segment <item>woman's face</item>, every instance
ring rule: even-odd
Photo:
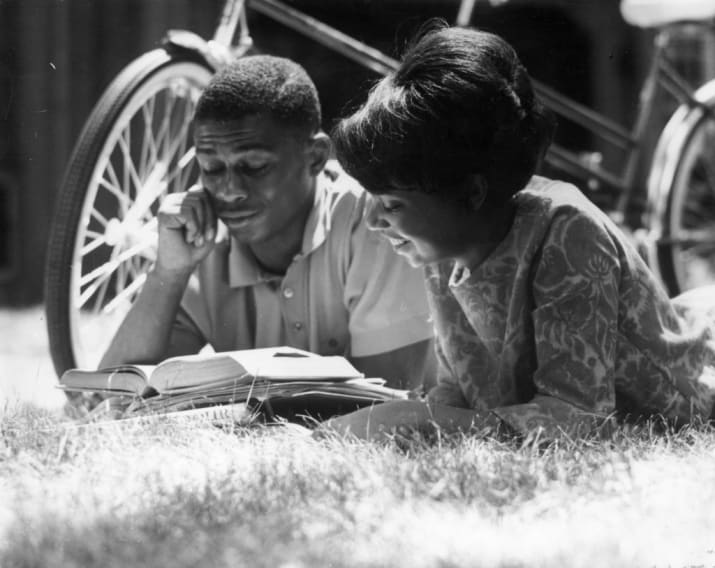
[[[396,252],[406,257],[412,266],[418,266],[450,259],[459,260],[468,255],[479,232],[479,221],[475,210],[466,205],[444,200],[436,195],[413,191],[395,190],[385,194],[370,196],[369,209],[366,220],[367,226],[372,230],[378,231],[389,240]]]

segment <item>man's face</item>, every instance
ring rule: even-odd
[[[205,120],[194,124],[194,138],[201,182],[210,196],[217,215],[227,226],[233,237],[244,243],[258,243],[290,234],[302,234],[306,215],[313,202],[316,168],[310,140],[300,138],[270,117],[251,115],[239,119],[226,121]]]

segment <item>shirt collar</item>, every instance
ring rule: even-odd
[[[471,276],[471,271],[468,267],[455,262],[450,275],[448,284],[450,288],[455,288],[460,286],[466,282]]]
[[[339,174],[335,168],[327,166],[316,178],[316,188],[313,205],[306,222],[301,249],[294,259],[295,260],[308,256],[324,243],[330,229],[329,200],[328,195],[331,184],[336,180]],[[260,283],[279,280],[283,276],[265,272],[258,264],[253,254],[248,246],[237,241],[230,236],[230,247],[228,261],[228,278],[230,287],[249,287]]]

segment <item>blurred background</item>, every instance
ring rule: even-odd
[[[187,29],[209,39],[220,14],[222,0],[0,0],[0,306],[4,351],[0,351],[0,372],[7,384],[23,368],[13,354],[29,334],[36,362],[45,355],[42,309],[43,270],[47,239],[57,192],[72,148],[91,109],[111,80],[133,59],[159,45],[167,29]],[[652,47],[652,32],[628,25],[621,17],[618,0],[512,0],[494,7],[486,0],[477,0],[470,24],[501,34],[515,46],[531,75],[624,125],[633,122],[640,87]],[[406,42],[427,18],[438,17],[455,22],[459,0],[286,0],[289,4],[396,58]],[[317,83],[324,109],[325,128],[329,130],[336,118],[361,102],[376,75],[260,14],[251,13],[249,21],[255,43],[261,51],[291,57],[304,65]],[[713,47],[683,36],[678,47],[679,63],[694,76],[715,75],[713,57],[703,58],[703,52],[715,53]],[[586,132],[563,122],[558,129],[558,140],[571,149],[586,152],[607,152]],[[25,327],[14,323],[22,312],[32,321]],[[662,107],[663,120],[674,110],[664,101]],[[52,375],[45,361],[35,370]]]

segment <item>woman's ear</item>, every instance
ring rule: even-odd
[[[332,145],[329,137],[325,133],[321,131],[312,136],[308,151],[309,165],[310,171],[312,175],[318,175],[325,165],[330,155]]]
[[[486,178],[481,174],[472,174],[469,178],[468,184],[470,185],[468,194],[469,196],[468,201],[473,211],[478,211],[482,206],[486,198],[488,190],[488,184]]]

